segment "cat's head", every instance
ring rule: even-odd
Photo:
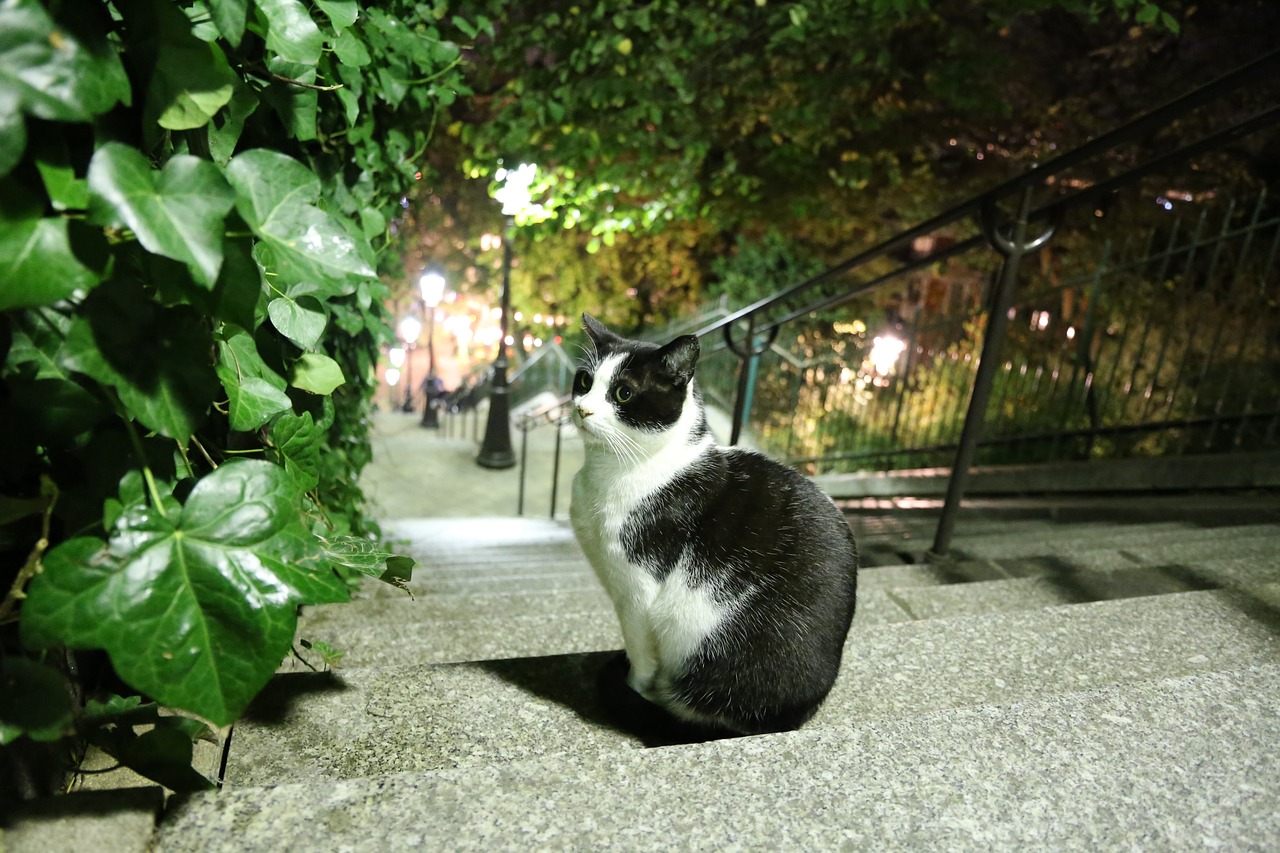
[[[627,339],[615,334],[589,315],[583,314],[584,326],[594,348],[575,375],[573,389],[573,419],[589,441],[596,440],[608,444],[622,455],[633,444],[644,445],[675,432],[690,440],[706,429],[700,402],[694,388],[694,373],[699,353],[698,339],[691,335],[681,336],[663,346]]]

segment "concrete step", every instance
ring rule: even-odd
[[[1015,534],[1002,534],[957,538],[954,543],[955,555],[973,558],[1027,557],[1053,554],[1059,551],[1101,550],[1111,548],[1129,551],[1136,549],[1163,548],[1184,544],[1228,542],[1240,539],[1268,539],[1280,543],[1280,525],[1248,525],[1206,528],[1187,527],[1178,523],[1160,524],[1128,525],[1106,532],[1098,531],[1082,534],[1072,524],[1060,530],[1029,537]]]
[[[1252,595],[1236,591],[1194,592],[1125,600],[884,625],[851,632],[840,679],[810,727],[823,727],[1123,683],[1280,662],[1280,592],[1274,585]],[[595,673],[608,655],[585,653],[509,660],[278,676],[236,727],[227,764],[227,785],[279,784],[297,776],[338,779],[404,770],[486,765],[561,751],[587,752],[641,746],[637,739],[608,725],[594,690]]]
[[[278,786],[230,788],[181,800],[157,829],[156,851],[313,850],[319,837],[330,850],[373,851],[426,848],[465,851],[548,849],[889,849],[975,851],[1162,849],[1280,849],[1280,767],[1272,746],[1280,740],[1280,666],[1260,665],[1032,698],[1005,695],[996,702],[908,717],[857,721],[788,733],[642,751],[549,755],[488,767],[403,772],[337,781],[294,773]]]

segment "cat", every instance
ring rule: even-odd
[[[700,350],[697,338],[686,334],[663,346],[622,338],[585,313],[583,325],[594,348],[573,380],[571,417],[585,443],[585,462],[573,481],[571,519],[577,540],[616,607],[629,667],[625,682],[635,693],[686,723],[744,735],[796,729],[812,717],[834,684],[855,607],[858,553],[851,529],[831,500],[801,474],[755,452],[715,444],[694,375]]]

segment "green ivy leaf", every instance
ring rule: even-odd
[[[354,67],[362,67],[370,63],[372,59],[364,42],[353,30],[344,30],[333,43],[333,49],[340,62],[344,65]]]
[[[123,67],[112,46],[104,39],[92,44],[85,43],[57,24],[37,0],[7,0],[0,3],[0,97],[0,101],[12,105],[16,102],[26,112],[39,118],[60,121],[86,121],[120,103],[130,103],[130,85]]]
[[[316,426],[310,412],[306,412],[299,416],[289,413],[278,418],[271,428],[269,434],[270,442],[275,448],[277,457],[287,473],[300,490],[306,492],[315,488],[319,482],[320,449],[324,440],[323,430]]]
[[[218,342],[218,361],[215,370],[228,396],[230,426],[234,431],[252,431],[262,426],[278,413],[291,410],[292,402],[284,391],[286,384],[283,378],[270,369],[261,358],[252,337],[241,330]]]
[[[22,158],[27,144],[27,134],[24,120],[20,111],[17,93],[12,91],[0,89],[0,178],[5,177]]]
[[[327,318],[323,305],[309,295],[296,298],[282,297],[272,300],[268,306],[268,314],[275,328],[301,348],[307,350],[313,349],[323,334],[327,324]]]
[[[40,202],[18,185],[0,184],[0,283],[0,311],[16,308],[48,305],[70,296],[78,290],[88,290],[98,284],[98,277],[74,256],[69,239],[67,221],[61,218],[45,218],[41,216]]]
[[[50,201],[56,210],[81,210],[87,207],[88,201],[87,183],[84,179],[77,176],[69,161],[69,157],[64,139],[60,136],[53,139],[41,139],[35,159],[37,168],[40,174]]]
[[[190,306],[165,308],[150,299],[140,284],[115,279],[96,288],[84,302],[63,343],[60,360],[69,369],[83,373],[114,389],[129,413],[145,426],[184,444],[205,417],[216,382],[209,355],[212,345],[208,322]]]
[[[285,61],[315,66],[319,61],[324,44],[323,35],[299,0],[258,0],[257,5],[268,21],[267,48]]]
[[[363,574],[403,588],[411,578],[412,568],[417,564],[413,559],[396,555],[380,547],[374,541],[354,536],[344,536],[321,540],[326,555],[332,562]]]
[[[70,690],[64,678],[53,670],[27,659],[18,657],[1,657],[0,662],[0,746],[6,746],[24,734],[36,741],[56,741],[70,731],[74,720]]]
[[[224,244],[225,257],[214,291],[216,303],[215,316],[233,325],[246,329],[257,328],[256,308],[263,289],[261,271],[252,255],[252,240],[247,238],[229,240]]]
[[[346,381],[340,366],[331,357],[318,353],[304,353],[293,366],[290,382],[292,386],[317,395],[329,395]]]
[[[193,746],[192,738],[177,726],[167,723],[175,718],[159,718],[155,728],[135,736],[131,730],[113,732],[114,737],[100,740],[99,745],[122,764],[143,776],[175,792],[184,793],[213,789],[216,785],[192,768]]]
[[[336,32],[341,32],[354,24],[358,17],[359,11],[358,4],[353,0],[315,0],[316,5],[328,16]]]
[[[165,704],[189,710],[218,725],[231,724],[272,675],[293,641],[297,605],[313,600],[304,590],[317,586],[330,590],[320,578],[329,568],[307,568],[318,556],[315,540],[304,527],[296,490],[283,470],[270,462],[238,460],[225,463],[197,483],[181,510],[162,517],[152,509],[127,512],[109,546],[94,537],[69,540],[44,556],[45,571],[33,580],[22,613],[21,629],[24,640],[37,648],[60,643],[77,648],[103,648],[125,682]]]
[[[118,143],[107,143],[96,151],[89,165],[90,221],[103,225],[125,225],[134,231],[142,245],[149,251],[188,264],[196,281],[212,289],[222,262],[223,221],[234,203],[234,195],[215,165],[192,156],[180,155],[172,159],[157,173],[137,149]]]
[[[265,380],[257,377],[249,377],[238,383],[223,382],[229,398],[229,417],[231,429],[239,431],[252,431],[268,422],[275,414],[291,409],[292,403],[288,396],[275,388]]]
[[[358,243],[336,219],[313,205],[321,191],[320,181],[312,171],[294,159],[275,151],[256,149],[236,155],[227,166],[226,177],[236,191],[235,206],[241,216],[271,250],[272,264],[288,286],[296,282],[321,280],[339,283],[347,294],[354,289],[354,279],[376,277],[372,264],[362,255],[367,245]]]
[[[210,155],[214,162],[224,167],[229,161],[242,134],[245,122],[257,109],[260,103],[258,96],[247,85],[237,84],[234,89],[230,100],[220,116],[208,125],[207,133]]]
[[[169,14],[161,14],[158,56],[148,91],[148,106],[157,116],[156,121],[161,127],[172,130],[185,130],[203,127],[231,98],[238,79],[229,66],[220,47],[202,41],[192,34],[188,18],[175,8],[170,7]]]
[[[207,0],[213,20],[219,31],[233,48],[238,47],[246,27],[248,0]]]

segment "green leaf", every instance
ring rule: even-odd
[[[88,290],[98,284],[98,277],[75,258],[69,239],[67,221],[61,218],[44,218],[40,216],[40,204],[32,195],[15,185],[0,185],[0,283],[0,311],[16,308],[48,305],[68,297],[80,290]]]
[[[0,178],[5,177],[22,158],[27,144],[27,135],[24,119],[18,107],[18,97],[16,92],[0,89]]]
[[[77,648],[105,648],[115,669],[128,684],[166,705],[191,711],[218,725],[230,724],[269,679],[294,640],[296,605],[314,600],[308,589],[332,589],[332,571],[308,567],[319,557],[315,540],[304,527],[297,492],[282,468],[268,462],[236,460],[224,464],[198,481],[181,510],[162,517],[153,508],[127,512],[109,546],[94,538],[74,538],[45,554],[45,571],[33,580],[22,613],[21,631],[25,642],[40,647],[61,643]]]
[[[262,359],[251,336],[242,330],[218,342],[218,362],[215,369],[229,400],[229,415],[231,429],[239,431],[251,431],[265,425],[274,415],[292,409],[292,402],[284,391],[286,384],[283,378],[270,369]]]
[[[258,0],[257,5],[268,21],[267,48],[285,61],[314,66],[319,62],[324,43],[323,35],[299,0]]]
[[[358,17],[359,11],[358,4],[353,0],[315,0],[316,5],[329,17],[335,31],[340,32],[353,25]]]
[[[60,121],[86,121],[120,103],[129,104],[130,86],[123,67],[112,46],[103,38],[95,42],[82,40],[55,22],[37,0],[8,0],[0,3],[0,96],[0,105],[6,105],[6,111],[16,101],[24,111],[39,118]]]
[[[82,178],[78,177],[70,164],[65,142],[61,136],[54,140],[42,140],[35,158],[37,168],[40,174],[51,203],[56,210],[82,210],[88,206],[87,182]]]
[[[159,51],[148,91],[148,107],[158,115],[156,121],[161,127],[172,130],[187,130],[205,126],[218,111],[229,102],[238,79],[229,66],[220,46],[201,41],[192,34],[186,17],[177,12],[175,24],[167,24],[167,18],[162,18]]]
[[[245,30],[247,15],[248,0],[207,0],[214,22],[220,32],[230,45],[234,48],[238,47]]]
[[[327,395],[346,381],[340,366],[330,357],[317,353],[304,353],[294,365],[290,381],[292,386],[317,395]]]
[[[353,536],[344,536],[321,540],[327,557],[336,564],[402,588],[411,578],[412,569],[417,564],[413,559],[396,555],[383,549],[371,540]]]
[[[358,243],[336,219],[313,205],[321,191],[320,180],[306,166],[281,153],[263,149],[256,149],[236,155],[226,169],[227,178],[236,191],[235,206],[240,215],[270,249],[273,265],[286,284],[304,281],[324,280],[350,286],[343,292],[350,293],[354,288],[353,279],[376,277],[371,262],[362,255],[368,245]]]
[[[278,390],[265,380],[255,377],[249,377],[238,383],[223,383],[229,397],[229,416],[231,429],[239,431],[251,431],[263,425],[278,413],[291,409],[292,404],[287,394]]]
[[[262,273],[252,255],[252,240],[247,238],[227,240],[224,246],[225,254],[223,265],[213,292],[216,300],[215,316],[228,323],[246,329],[256,328],[256,308],[263,288]]]
[[[372,59],[364,42],[353,30],[344,30],[333,43],[333,50],[342,64],[354,67],[362,67],[370,63]]]
[[[210,155],[213,161],[221,166],[225,166],[232,156],[242,133],[245,122],[257,109],[260,103],[257,95],[247,86],[240,84],[235,86],[232,96],[225,110],[208,125],[207,133]]]
[[[300,491],[306,492],[317,487],[319,480],[320,450],[324,442],[324,432],[315,425],[310,411],[299,416],[291,413],[281,416],[272,426],[269,433],[270,442],[275,448],[277,457],[287,473]]]
[[[234,203],[234,195],[215,165],[192,156],[180,155],[174,157],[157,173],[138,150],[119,143],[107,143],[96,151],[89,165],[90,221],[104,225],[125,225],[132,229],[147,250],[187,264],[198,282],[212,289],[222,262],[223,221]]]
[[[289,134],[300,141],[308,141],[316,138],[319,106],[319,93],[315,90],[299,84],[315,84],[318,72],[314,66],[286,61],[278,57],[272,57],[268,63],[268,70],[273,74],[292,82],[274,81],[262,94],[263,99],[276,111]]]
[[[63,344],[60,359],[64,366],[113,387],[130,415],[149,428],[185,444],[206,415],[216,379],[210,361],[212,342],[207,320],[190,306],[165,308],[152,301],[138,283],[116,280],[99,285],[86,299]]]
[[[1,657],[0,662],[0,746],[5,746],[24,735],[36,741],[55,741],[70,732],[74,718],[69,686],[63,676],[53,670],[27,659],[18,657]]]
[[[175,792],[184,793],[213,789],[216,785],[192,768],[193,740],[177,726],[163,724],[135,736],[130,732],[124,736],[117,736],[101,744],[107,752],[127,767]],[[174,718],[160,718],[167,721]]]
[[[327,318],[323,306],[315,298],[304,296],[297,299],[283,297],[272,300],[268,306],[268,313],[275,328],[301,348],[307,350],[313,349],[323,334],[327,324]]]

